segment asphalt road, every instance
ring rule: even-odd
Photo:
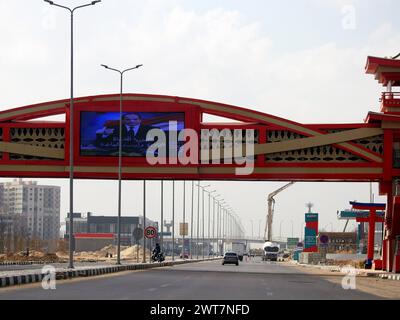
[[[343,275],[319,271],[310,271],[285,263],[277,263],[256,261],[244,262],[238,266],[230,265],[222,266],[220,261],[210,261],[142,271],[130,271],[103,276],[88,278],[78,278],[70,280],[57,281],[56,290],[43,290],[40,284],[31,284],[22,286],[0,289],[0,300],[22,300],[26,299],[41,300],[65,300],[74,299],[85,300],[89,299],[130,300],[260,300],[286,299],[335,300],[382,299],[385,294],[376,294],[370,285],[362,282],[371,280],[357,278],[357,282],[363,290],[343,290],[341,283]],[[393,289],[392,297],[400,299],[400,290]],[[379,288],[384,282],[376,284]]]

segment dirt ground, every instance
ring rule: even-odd
[[[48,262],[57,262],[62,263],[68,261],[69,255],[68,251],[58,251],[54,254],[50,254],[39,251],[31,250],[28,257],[25,250],[15,254],[0,254],[0,262],[8,261],[19,262],[29,261]],[[92,252],[80,252],[74,253],[74,260],[78,262],[104,262],[116,259],[117,253],[117,246],[109,245],[100,250]],[[121,246],[121,259],[126,260],[136,260],[138,255],[140,259],[143,255],[143,247],[134,245],[130,247],[126,246]],[[149,250],[147,250],[146,255],[150,255]]]
[[[328,259],[325,264],[328,265],[333,265],[342,267],[346,266],[350,266],[354,267],[358,269],[364,269],[364,261],[362,260],[332,260]]]
[[[0,255],[0,262],[8,261],[17,262],[33,261],[44,262],[62,262],[60,258],[55,254],[46,253],[38,251],[32,250],[30,251],[29,252],[29,256],[26,255],[26,251],[22,251],[14,254],[4,254]]]

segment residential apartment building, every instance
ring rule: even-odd
[[[59,237],[60,223],[60,187],[56,186],[51,186],[39,185],[34,181],[25,181],[16,178],[13,182],[0,183],[0,215],[5,215],[12,220],[11,225],[11,231],[14,237],[19,237],[27,240],[58,241]]]

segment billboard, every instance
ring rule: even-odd
[[[305,237],[304,242],[305,246],[304,247],[306,252],[311,252],[312,248],[316,247],[317,243],[317,235],[316,230],[309,228],[306,227],[305,230]]]
[[[147,141],[146,137],[149,132],[154,129],[160,130],[165,134],[167,153],[170,147],[174,147],[178,149],[183,143],[178,142],[176,135],[185,128],[184,117],[184,112],[126,112],[122,114],[122,156],[129,157],[145,157],[148,147],[154,143],[154,141]],[[120,126],[120,112],[106,112],[80,111],[80,156],[102,156],[109,157],[118,156],[119,152]],[[174,140],[169,139],[171,133],[173,133]]]
[[[305,221],[306,223],[313,222],[318,222],[318,214],[314,213],[306,213],[305,216]]]
[[[287,247],[288,249],[292,249],[296,248],[297,244],[298,244],[300,239],[298,238],[287,238]]]
[[[306,225],[305,229],[304,248],[304,252],[318,252],[317,240],[318,230],[318,214],[316,213],[306,213],[305,215],[305,219]]]
[[[188,223],[180,223],[179,225],[179,229],[180,231],[179,232],[180,236],[187,236],[188,234]]]

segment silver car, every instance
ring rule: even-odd
[[[237,267],[239,264],[239,259],[237,253],[233,252],[226,252],[223,258],[223,260],[222,265],[229,264],[236,264]]]

